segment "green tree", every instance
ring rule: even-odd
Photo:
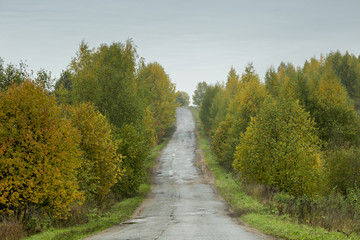
[[[195,92],[194,90],[194,95],[192,97],[194,106],[195,105],[200,106],[201,103],[204,95],[206,91],[207,86],[208,86],[206,82],[199,82],[197,85]]]
[[[116,198],[119,199],[130,196],[137,192],[140,185],[143,182],[145,173],[145,160],[148,155],[150,151],[150,146],[145,134],[143,134],[143,130],[138,127],[128,124],[124,124],[120,129],[116,129],[114,133],[116,138],[120,139],[118,147],[118,153],[120,153],[124,156],[121,167],[126,170],[119,181],[112,187],[112,191]]]
[[[304,194],[310,195],[315,195],[318,191],[320,187],[320,175],[322,167],[322,161],[320,149],[321,142],[317,135],[315,124],[310,118],[309,113],[304,110],[296,101],[268,98],[261,108],[257,116],[253,118],[247,130],[244,134],[235,154],[234,168],[240,175],[243,180],[248,181],[252,181],[286,191],[295,196],[300,196]]]
[[[200,106],[200,110],[199,115],[202,122],[206,131],[209,132],[212,130],[212,125],[215,119],[216,115],[211,110],[212,105],[217,94],[222,89],[220,85],[216,84],[218,85],[212,86],[207,86],[206,91],[204,95]]]
[[[34,80],[36,84],[37,84],[42,87],[42,88],[48,90],[46,91],[51,92],[54,86],[54,81],[51,77],[51,72],[47,71],[44,69],[39,69],[41,70],[37,71],[37,74]]]
[[[158,138],[161,139],[171,128],[175,119],[175,112],[178,105],[176,102],[176,96],[175,85],[171,82],[169,77],[166,73],[164,69],[160,64],[155,62],[156,63],[150,63],[146,65],[143,63],[140,67],[137,74],[137,81],[138,91],[139,95],[145,104],[147,106],[151,106],[151,109],[154,114],[155,123],[155,127]]]
[[[309,108],[312,115],[315,118],[317,126],[319,129],[320,137],[325,141],[337,145],[346,143],[357,144],[359,141],[358,135],[359,133],[360,121],[359,117],[355,111],[353,106],[349,101],[347,93],[345,89],[331,70],[329,70],[323,74],[318,84],[318,86],[309,99]]]
[[[13,84],[19,84],[23,83],[26,79],[34,79],[35,83],[45,89],[49,92],[53,89],[53,80],[51,77],[51,72],[47,71],[44,69],[40,69],[37,73],[35,77],[33,75],[33,71],[29,72],[27,70],[27,66],[24,62],[20,62],[19,66],[14,65],[9,63],[5,68],[3,58],[0,58],[0,90],[6,90]]]
[[[228,114],[224,120],[220,122],[219,126],[213,130],[212,141],[212,148],[217,157],[217,159],[226,169],[231,170],[234,156],[235,149],[239,142],[240,136],[234,136],[233,131],[236,120],[234,119],[234,115]]]
[[[274,68],[272,67],[268,69],[265,76],[265,85],[268,92],[273,96],[278,96],[279,94],[280,83],[278,77],[278,76]]]
[[[72,80],[72,89],[71,94],[74,102],[92,102],[98,108],[100,112],[108,118],[112,124],[120,127],[124,124],[128,124],[132,123],[141,124],[145,108],[137,94],[137,88],[135,80],[135,70],[136,50],[131,41],[127,41],[126,44],[118,43],[114,43],[110,45],[103,44],[96,50],[90,49],[86,43],[82,42],[76,57],[73,60],[71,64]]]
[[[0,57],[0,88],[1,90],[5,90],[15,83],[18,84],[23,83],[27,77],[26,64],[22,62],[20,62],[19,67],[16,66],[12,64],[8,64],[5,68],[4,64],[4,60]]]
[[[0,193],[0,212],[6,214],[14,214],[18,217],[29,214],[31,209],[41,209],[58,217],[66,217],[71,207],[77,202],[82,200],[82,194],[79,190],[76,177],[77,169],[81,163],[79,145],[80,134],[67,119],[61,117],[61,112],[54,97],[49,95],[41,87],[30,81],[26,81],[20,85],[13,85],[5,92],[0,92]]]
[[[188,106],[190,102],[190,98],[188,94],[186,92],[182,91],[178,91],[177,93],[176,102],[177,103],[181,106]]]
[[[56,81],[55,86],[55,93],[57,101],[62,104],[71,104],[73,103],[71,95],[72,87],[71,73],[70,70],[65,70],[67,71],[62,71],[62,72],[59,79]]]
[[[337,52],[329,54],[326,59],[326,64],[331,65],[335,73],[348,92],[349,96],[354,102],[356,109],[360,109],[360,64],[357,57],[353,55],[350,55],[347,51],[343,56],[338,50]]]
[[[326,170],[330,189],[336,189],[345,195],[349,189],[357,189],[360,185],[360,149],[353,147],[348,148],[344,147],[340,147],[332,150],[328,154],[326,160]]]

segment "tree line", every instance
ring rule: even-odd
[[[137,55],[133,42],[129,40],[124,43],[101,44],[98,48],[91,48],[83,41],[68,67],[54,83],[49,72],[41,70],[35,74],[27,71],[26,65],[22,63],[18,66],[0,61],[0,212],[2,219],[17,218],[25,224],[35,217],[54,221],[74,215],[79,206],[83,205],[101,208],[111,199],[121,199],[134,195],[144,180],[145,172],[144,168],[146,159],[152,147],[172,131],[176,108],[180,105],[174,85],[162,66],[158,62],[147,63]]]
[[[290,63],[281,63],[277,69],[271,66],[266,73],[264,83],[257,75],[252,64],[247,66],[244,72],[240,77],[232,67],[225,83],[209,85],[204,82],[199,83],[193,97],[194,104],[200,105],[200,117],[212,143],[213,150],[219,162],[245,184],[257,184],[263,186],[265,191],[270,194],[269,198],[279,201],[276,206],[281,206],[281,213],[285,208],[302,222],[313,223],[330,229],[337,227],[347,231],[360,231],[360,191],[358,187],[360,183],[359,173],[360,169],[359,133],[360,129],[359,105],[360,83],[360,58],[348,53],[332,52],[326,56],[322,56],[318,59],[312,58],[301,67],[295,67]]]

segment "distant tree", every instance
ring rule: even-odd
[[[16,66],[12,64],[8,64],[5,68],[4,64],[4,60],[0,57],[0,89],[3,90],[7,90],[11,85],[15,83],[18,84],[23,83],[27,77],[26,64],[22,62],[20,62],[19,67]]]
[[[359,137],[360,119],[353,106],[349,101],[347,93],[345,89],[336,77],[333,71],[329,70],[324,72],[319,81],[318,86],[309,99],[309,107],[310,112],[315,119],[317,126],[319,129],[320,137],[325,141],[337,145],[343,145],[344,143],[359,144]]]
[[[34,79],[33,81],[38,85],[45,89],[49,92],[51,92],[53,88],[53,80],[51,77],[51,72],[44,70],[46,69],[41,69],[37,72],[35,78],[33,75],[33,71],[29,72],[27,70],[27,66],[24,62],[20,62],[19,66],[14,65],[9,63],[5,68],[3,58],[0,58],[0,90],[6,90],[13,84],[22,84],[26,80],[30,79]]]
[[[232,96],[236,94],[240,80],[240,78],[238,74],[237,74],[235,69],[232,67],[229,72],[227,78],[227,80],[225,88],[229,91]]]
[[[61,86],[68,91],[71,91],[72,89],[72,85],[71,74],[70,70],[66,70],[61,72],[60,77],[56,82],[55,85],[55,90],[57,90]]]
[[[251,120],[250,125],[244,134],[235,154],[234,168],[240,175],[243,180],[256,182],[262,184],[286,191],[295,196],[301,196],[304,194],[311,196],[315,195],[320,187],[320,172],[322,168],[322,161],[320,149],[321,142],[317,135],[315,124],[310,118],[309,113],[304,110],[297,102],[286,100],[269,98],[261,108],[257,116]]]
[[[65,70],[67,71],[62,71],[61,75],[60,73],[60,78],[56,81],[55,86],[55,92],[56,98],[59,103],[66,104],[72,104],[72,99],[71,95],[72,87],[71,73],[70,70]]]
[[[214,117],[212,125],[213,131],[218,128],[219,124],[226,118],[228,111],[229,105],[236,95],[238,91],[240,79],[234,68],[231,68],[228,74],[227,79],[225,86],[220,86],[221,88],[218,93],[214,97],[212,105],[210,109],[210,114]]]
[[[40,69],[37,73],[35,78],[34,81],[40,86],[44,89],[45,89],[50,92],[53,90],[54,86],[54,81],[51,77],[51,72],[47,71],[44,69]]]
[[[200,106],[200,110],[199,115],[202,122],[206,131],[208,131],[208,132],[212,130],[212,125],[215,119],[216,115],[211,111],[212,105],[214,102],[215,97],[217,94],[222,89],[220,85],[217,85],[213,86],[207,86],[206,89],[205,93],[202,98],[202,100]]]
[[[273,96],[278,96],[279,94],[280,83],[278,77],[278,76],[274,68],[272,67],[268,69],[265,76],[265,85],[268,92]]]
[[[188,106],[190,102],[190,98],[188,94],[186,92],[182,91],[178,91],[177,93],[176,102],[181,106]]]
[[[18,217],[24,214],[26,219],[31,209],[42,210],[57,217],[66,217],[71,207],[78,201],[82,202],[82,194],[79,190],[76,177],[77,171],[81,164],[79,145],[80,136],[78,131],[73,127],[69,121],[61,116],[61,112],[56,100],[35,83],[26,80],[23,84],[10,86],[6,92],[0,92],[0,193],[0,213],[14,214]]]
[[[208,86],[206,82],[199,82],[197,85],[195,92],[194,90],[194,95],[192,97],[194,106],[195,105],[200,106],[201,103],[204,95],[206,91],[207,87]]]
[[[342,56],[338,50],[337,52],[331,53],[327,56],[326,60],[326,64],[331,65],[335,73],[345,87],[347,91],[349,96],[354,102],[356,109],[360,109],[360,63],[356,56],[352,55],[347,52]]]

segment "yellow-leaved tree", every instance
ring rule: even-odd
[[[78,172],[78,178],[80,187],[85,193],[86,199],[89,203],[95,201],[100,207],[112,187],[123,175],[123,170],[121,166],[122,160],[122,156],[117,153],[117,142],[112,139],[110,125],[105,117],[89,103],[81,103],[74,106],[67,106],[65,111],[75,127],[80,131],[81,135],[80,147],[83,153],[82,158],[82,163]]]
[[[236,87],[237,91],[233,93],[231,100],[230,100],[226,117],[213,132],[212,145],[219,160],[226,168],[231,169],[234,159],[234,155],[236,147],[239,143],[241,138],[241,134],[245,131],[250,121],[250,118],[255,116],[267,95],[265,87],[260,81],[251,64],[249,64]],[[229,92],[233,87],[225,90]],[[227,89],[229,84],[226,85]]]
[[[235,155],[234,168],[240,175],[244,181],[255,182],[288,192],[295,196],[301,196],[305,194],[312,196],[316,194],[320,188],[320,178],[322,167],[322,159],[320,149],[321,141],[317,135],[314,121],[310,119],[310,115],[299,105],[298,101],[292,101],[280,99],[269,98],[264,103],[256,117],[252,119],[249,126],[243,135],[240,144],[237,148]]]
[[[83,196],[79,189],[76,178],[77,170],[81,163],[79,145],[80,134],[71,124],[68,120],[62,117],[60,108],[56,102],[55,97],[51,96],[39,86],[31,81],[26,81],[22,84],[14,84],[5,92],[0,92],[0,194],[0,213],[26,218],[35,209],[40,209],[56,217],[66,217],[71,207],[74,203],[83,201]]]

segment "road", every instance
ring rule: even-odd
[[[177,128],[168,144],[163,150],[156,168],[156,173],[151,195],[140,208],[132,219],[104,231],[94,236],[86,239],[88,240],[149,239],[169,239],[173,240],[180,239],[212,239],[221,240],[240,239],[253,240],[268,239],[263,235],[257,234],[238,223],[229,216],[226,205],[217,195],[213,187],[206,183],[202,174],[195,164],[196,158],[196,138],[194,132],[195,124],[190,110],[185,108],[179,108],[177,111]]]

